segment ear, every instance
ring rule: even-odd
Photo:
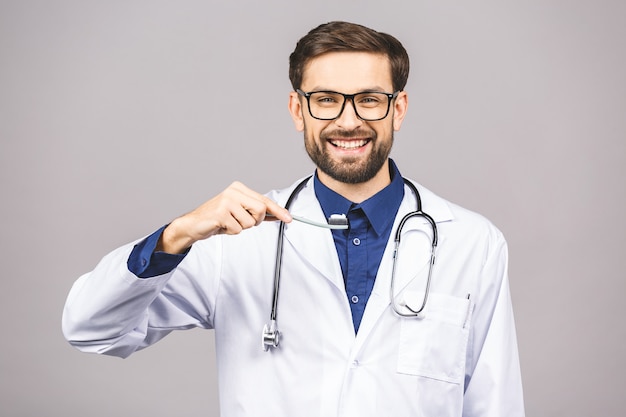
[[[289,98],[288,108],[294,123],[295,127],[297,131],[304,131],[304,120],[302,110],[302,105],[299,94],[294,91],[290,93]]]
[[[398,95],[394,101],[393,124],[393,128],[395,131],[399,131],[407,111],[408,107],[408,96],[405,91],[401,91]]]

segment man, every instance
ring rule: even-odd
[[[64,313],[63,328],[68,341],[81,350],[124,357],[161,339],[172,330],[198,327],[215,329],[222,415],[229,416],[458,416],[505,417],[523,416],[522,388],[507,274],[507,248],[502,234],[484,218],[443,200],[421,186],[405,183],[390,156],[394,131],[399,130],[407,111],[407,94],[404,90],[410,64],[405,49],[394,37],[343,21],[319,25],[300,40],[290,58],[290,77],[294,90],[289,97],[289,110],[298,131],[303,131],[306,150],[318,168],[296,193],[295,186],[263,196],[238,183],[146,238],[118,249],[106,256],[94,270],[79,279],[70,292]],[[290,213],[322,223],[333,214],[346,214],[349,229],[329,230],[294,221]],[[404,215],[415,211],[419,198],[426,216],[418,215],[401,222]],[[398,253],[393,250],[399,223],[403,223]],[[275,267],[280,271],[280,298],[275,288]],[[284,233],[278,241],[283,253],[278,257],[276,243],[281,227]],[[437,264],[432,264],[431,250],[435,249]]]

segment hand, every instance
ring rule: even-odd
[[[267,220],[290,222],[292,219],[288,211],[267,197],[248,188],[240,182],[234,182],[223,191],[194,210],[176,219],[165,229],[157,246],[157,250],[169,253],[182,253],[196,241],[205,239],[218,234],[237,234],[244,230],[260,224],[265,220],[267,214]]]

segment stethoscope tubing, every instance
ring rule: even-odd
[[[271,321],[275,322],[277,314],[278,297],[279,293],[281,269],[282,265],[282,259],[284,236],[284,230],[287,224],[281,221],[280,223],[277,244],[274,278],[274,287],[271,313],[270,317]],[[312,176],[309,176],[300,182],[293,191],[289,197],[285,205],[285,209],[289,209],[291,204],[294,199],[304,187]]]
[[[394,247],[392,271],[392,275],[390,285],[390,295],[392,308],[397,315],[404,317],[416,317],[420,315],[425,308],[429,294],[432,275],[432,271],[435,261],[435,253],[438,242],[438,233],[436,223],[432,217],[426,213],[422,211],[422,204],[420,195],[414,184],[405,178],[404,183],[411,189],[415,196],[416,200],[416,210],[403,216],[398,225],[394,239]],[[431,244],[431,254],[429,264],[429,269],[422,304],[417,310],[410,307],[405,303],[404,307],[408,309],[410,313],[403,312],[397,306],[395,300],[395,275],[397,263],[399,255],[399,249],[402,231],[406,222],[415,217],[420,217],[424,219],[430,224],[433,234]]]
[[[429,295],[433,266],[435,262],[435,252],[438,242],[438,235],[436,223],[432,217],[426,213],[422,211],[422,204],[420,195],[414,184],[405,178],[403,178],[404,183],[410,188],[416,199],[416,210],[405,215],[399,222],[394,238],[394,250],[391,282],[390,286],[391,302],[392,308],[397,315],[404,317],[417,317],[424,309]],[[413,217],[423,217],[430,225],[433,233],[431,245],[431,257],[423,301],[419,309],[416,310],[405,304],[405,306],[411,313],[402,312],[397,306],[395,301],[394,286],[396,268],[402,231],[405,223]],[[270,324],[265,326],[263,333],[263,347],[266,351],[271,347],[278,347],[279,342],[281,335],[277,328],[276,323],[282,263],[285,223],[281,221],[278,234],[274,278],[272,305],[270,316]],[[292,202],[312,176],[309,176],[300,182],[291,193],[284,208],[288,210]]]

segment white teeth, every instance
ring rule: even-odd
[[[354,149],[365,145],[369,141],[365,140],[356,140],[348,141],[334,140],[330,142],[335,146],[345,149]]]

